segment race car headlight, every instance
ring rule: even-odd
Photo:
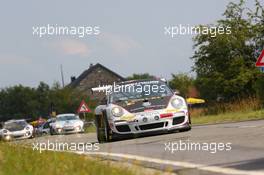
[[[183,100],[179,98],[176,98],[171,101],[171,105],[175,108],[178,109],[184,106],[184,101]]]
[[[80,127],[79,125],[74,128],[77,130],[81,130],[81,125]]]
[[[5,135],[8,131],[7,130],[3,130],[3,132]]]
[[[10,141],[12,139],[10,135],[5,135],[4,138],[5,141]]]
[[[123,109],[119,107],[113,107],[111,111],[113,115],[113,116],[118,117],[122,116],[123,114]]]
[[[27,126],[26,129],[27,130],[29,130],[31,128]]]
[[[63,127],[59,124],[57,124],[56,123],[55,128],[61,128]]]

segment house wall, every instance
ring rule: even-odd
[[[91,89],[100,85],[110,85],[114,83],[114,82],[118,82],[121,81],[120,77],[119,77],[112,73],[101,67],[98,67],[95,69],[86,76],[80,83],[76,88],[92,97],[101,100],[104,96],[105,98],[105,93],[103,92],[96,92],[92,93]]]

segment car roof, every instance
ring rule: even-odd
[[[58,117],[71,116],[78,116],[76,114],[72,113],[67,113],[65,114],[60,114],[55,117],[57,118]]]

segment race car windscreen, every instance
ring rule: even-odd
[[[155,97],[159,97],[172,96],[173,94],[172,90],[163,82],[157,81],[148,81],[144,82],[140,82],[125,84],[121,85],[118,87],[114,87],[111,94],[110,95],[110,103],[118,102],[123,101],[139,99],[146,99]]]
[[[9,122],[4,124],[4,128],[10,130],[11,129],[20,128],[24,128],[27,124],[27,123],[23,121],[19,121],[17,122]]]
[[[78,117],[76,116],[60,116],[62,117],[58,117],[57,120],[60,121],[74,120],[78,119]]]

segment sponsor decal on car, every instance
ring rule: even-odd
[[[119,118],[122,120],[130,121],[134,121],[136,119],[134,115],[125,115]]]

